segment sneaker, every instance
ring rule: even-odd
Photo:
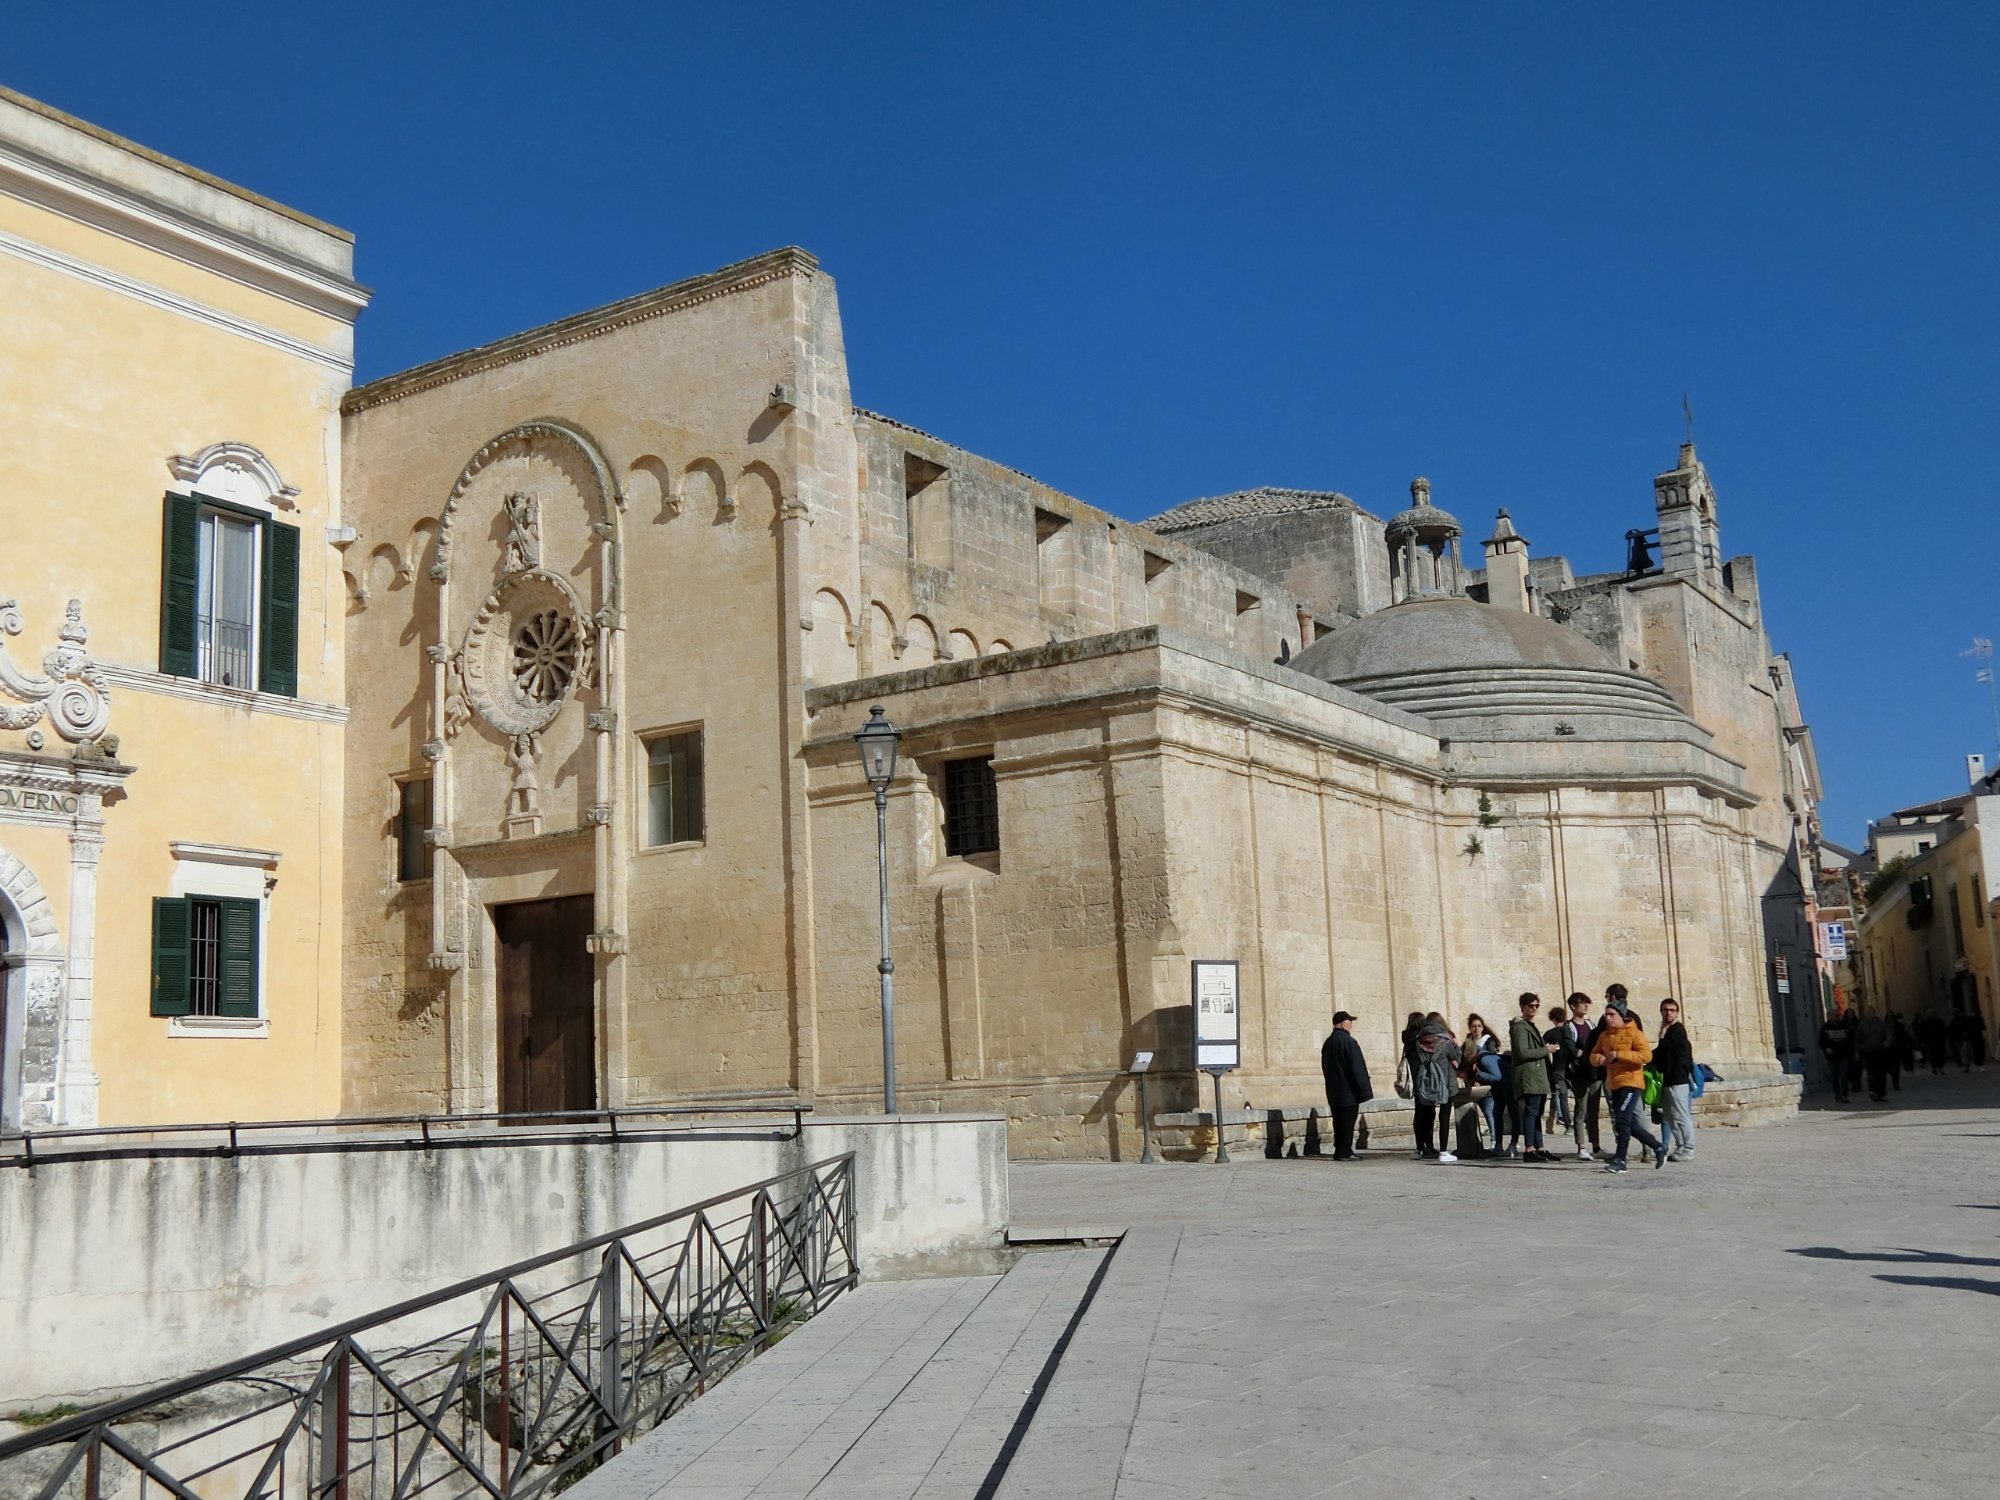
[[[1656,1170],[1664,1167],[1669,1157],[1664,1145],[1655,1149],[1654,1154],[1654,1166]]]
[[[1671,1162],[1680,1163],[1688,1162],[1694,1160],[1690,1153],[1674,1152],[1669,1154],[1667,1159]]]
[[[1623,1173],[1628,1170],[1626,1163],[1614,1158],[1605,1165],[1604,1170],[1609,1173]]]
[[[1427,1153],[1421,1148],[1417,1148],[1413,1150],[1411,1160],[1420,1162],[1427,1159]]]
[[[1584,1162],[1589,1162],[1594,1160],[1592,1152],[1586,1147],[1578,1147],[1576,1153],[1577,1159]]]
[[[1456,1164],[1460,1158],[1449,1152],[1439,1152],[1435,1158],[1438,1162],[1446,1164]]]

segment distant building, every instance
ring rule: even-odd
[[[1996,1023],[1995,990],[2000,981],[2000,882],[1993,874],[1993,857],[2000,848],[2000,773],[1986,774],[1983,763],[1968,765],[1976,779],[1964,794],[1902,809],[1870,825],[1870,843],[1876,869],[1874,892],[1859,923],[1862,984],[1867,1003],[1901,1011],[1907,1017],[1935,1010],[1945,1015],[1974,1014],[1989,1037]]]
[[[345,1069],[349,1109],[556,1109],[657,1101],[810,1100],[822,1108],[871,1108],[880,1098],[874,807],[850,738],[877,703],[904,734],[889,810],[899,1075],[905,1109],[1001,1108],[1024,1155],[1135,1153],[1133,1054],[1156,1052],[1156,1108],[1195,1103],[1187,1030],[1190,960],[1234,959],[1241,979],[1243,1064],[1228,1097],[1302,1106],[1319,1096],[1318,1046],[1336,1004],[1364,1018],[1356,1033],[1386,1083],[1406,1011],[1510,1013],[1515,993],[1627,984],[1640,1004],[1683,998],[1699,1047],[1746,1109],[1786,1109],[1797,1083],[1776,1077],[1771,942],[1798,944],[1797,988],[1813,993],[1808,846],[1817,778],[1784,663],[1766,642],[1752,564],[1721,557],[1713,489],[1691,446],[1653,484],[1659,548],[1622,573],[1575,579],[1561,559],[1532,559],[1504,513],[1475,568],[1424,481],[1386,523],[1334,491],[1260,490],[1182,505],[1136,526],[852,402],[833,282],[809,254],[786,249],[369,384],[344,402],[350,662]],[[1802,913],[1803,931],[1767,940],[1772,910]]]
[[[338,404],[351,379],[353,322],[368,295],[354,283],[349,235],[5,90],[0,90],[0,411],[0,468],[7,474],[0,584],[0,1128],[332,1114],[339,1104],[344,663]]]

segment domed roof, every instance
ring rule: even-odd
[[[1407,600],[1335,630],[1299,654],[1289,665],[1311,676],[1438,721],[1478,720],[1482,737],[1533,738],[1575,735],[1598,738],[1657,738],[1665,720],[1690,730],[1695,728],[1666,689],[1652,679],[1620,667],[1605,651],[1576,631],[1537,615],[1458,597],[1435,597]]]
[[[1431,504],[1429,480],[1420,476],[1411,483],[1412,505],[1391,518],[1385,527],[1385,534],[1393,535],[1403,532],[1415,532],[1420,540],[1444,539],[1461,535],[1463,530],[1455,517]]]

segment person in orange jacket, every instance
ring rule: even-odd
[[[1624,1006],[1608,1002],[1603,1019],[1603,1032],[1589,1061],[1605,1071],[1605,1090],[1611,1101],[1616,1151],[1605,1170],[1616,1173],[1626,1172],[1629,1143],[1635,1139],[1653,1153],[1656,1170],[1666,1163],[1666,1150],[1663,1142],[1649,1130],[1643,1115],[1643,1069],[1652,1057],[1652,1045]]]

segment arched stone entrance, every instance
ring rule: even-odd
[[[47,895],[31,868],[0,845],[0,1121],[10,1130],[53,1122],[63,1005],[65,950]]]

